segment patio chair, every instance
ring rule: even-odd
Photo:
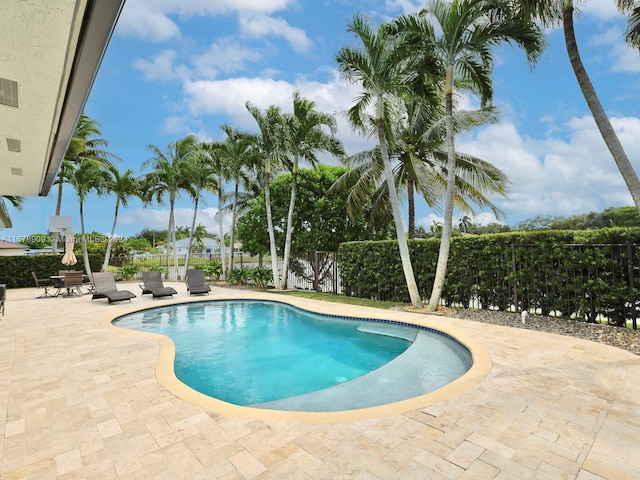
[[[147,271],[142,273],[144,285],[139,285],[142,290],[142,294],[152,294],[153,298],[172,296],[178,292],[172,287],[165,287],[162,280],[160,271]]]
[[[64,273],[64,278],[62,282],[58,287],[58,290],[54,296],[58,296],[64,287],[67,293],[62,296],[84,295],[80,287],[83,285],[83,275],[82,271],[68,271]]]
[[[49,287],[54,287],[54,281],[49,278],[38,278],[35,272],[32,271],[31,274],[36,284],[36,288],[40,289],[41,287],[45,291],[39,296],[37,298],[49,297],[53,296],[48,291]]]
[[[92,300],[102,298],[107,298],[110,304],[116,302],[127,300],[131,301],[132,298],[136,298],[136,295],[127,290],[118,290],[113,273],[111,272],[98,272],[93,274],[95,290],[92,296]]]
[[[6,288],[6,284],[0,284],[0,312],[3,316],[4,314],[5,308]]]
[[[186,277],[187,289],[191,295],[196,294],[207,294],[211,291],[211,287],[205,282],[204,274],[202,269],[189,269],[186,273]]]

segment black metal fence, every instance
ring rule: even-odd
[[[513,245],[492,258],[489,267],[485,261],[482,268],[469,264],[463,279],[448,276],[442,297],[442,304],[455,307],[519,311],[573,318],[589,322],[606,322],[622,326],[629,323],[636,330],[640,297],[640,250],[637,244],[587,244],[583,245],[562,245],[546,248],[539,245]],[[315,252],[292,255],[287,281],[288,287],[337,294],[343,293],[337,252]],[[170,281],[184,277],[185,255],[178,255],[178,268],[166,267],[166,255],[149,255],[125,259],[114,258],[111,264],[117,267],[134,262],[143,269],[164,268]],[[240,254],[234,256],[234,268],[271,266],[271,262]],[[189,264],[196,268],[206,262],[221,261],[218,255],[191,255]],[[282,259],[278,259],[278,267],[282,267]],[[413,266],[419,268],[432,268],[423,266]]]

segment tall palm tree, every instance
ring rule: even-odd
[[[181,192],[186,190],[191,180],[184,173],[184,165],[197,151],[199,147],[198,139],[193,135],[188,135],[182,139],[171,142],[164,152],[157,146],[151,144],[147,147],[153,154],[153,158],[143,162],[142,167],[152,166],[153,170],[145,176],[144,181],[146,188],[146,197],[147,201],[154,198],[159,204],[163,204],[165,195],[169,198],[169,220],[167,232],[167,248],[166,263],[169,268],[170,252],[173,252],[173,266],[177,269],[177,252],[175,247],[176,237],[176,231],[174,215],[175,202]]]
[[[627,13],[628,25],[627,29],[625,33],[625,38],[628,44],[636,48],[640,48],[640,4],[635,0],[617,0],[617,4],[619,9],[624,12]]]
[[[396,31],[404,32],[402,40],[413,46],[418,55],[425,55],[425,47],[438,56],[446,72],[444,92],[447,157],[447,176],[443,226],[435,277],[428,308],[431,312],[437,310],[445,280],[451,237],[454,204],[456,193],[456,163],[454,114],[454,87],[461,88],[480,97],[482,107],[492,104],[493,90],[490,76],[493,69],[493,48],[504,43],[514,44],[524,49],[530,62],[537,59],[543,48],[543,36],[538,26],[522,17],[512,4],[498,0],[431,0],[420,13],[396,18]],[[434,39],[425,46],[425,36]],[[434,32],[435,23],[439,35]]]
[[[102,271],[106,271],[109,264],[118,216],[120,206],[127,207],[129,198],[133,196],[138,196],[140,191],[140,184],[137,178],[134,177],[134,173],[131,169],[127,169],[122,175],[114,165],[111,164],[106,167],[105,188],[107,192],[115,193],[116,197],[114,212],[114,217],[111,232],[108,240]]]
[[[571,66],[579,86],[600,133],[618,168],[626,184],[638,211],[640,212],[640,181],[607,115],[581,59],[574,31],[574,0],[516,0],[524,9],[528,13],[534,16],[546,26],[563,25],[565,44]],[[640,49],[640,6],[637,1],[629,0],[616,0],[619,11],[628,13],[628,27],[625,38],[630,45]]]
[[[240,190],[241,186],[244,190],[251,189],[254,183],[255,169],[258,163],[258,152],[256,148],[257,139],[255,135],[240,131],[224,124],[221,128],[226,135],[225,140],[220,144],[219,155],[225,158],[229,177],[234,182],[234,188],[231,205],[225,211],[230,208],[231,214],[230,239],[229,270],[234,269],[234,249],[236,225],[240,202],[245,203],[248,196],[246,192]]]
[[[81,228],[81,237],[83,257],[86,273],[92,281],[92,273],[88,255],[84,217],[84,205],[87,195],[93,191],[101,195],[105,191],[107,183],[107,178],[106,173],[100,162],[93,160],[87,160],[75,165],[70,163],[66,166],[67,170],[66,174],[78,197],[79,209]]]
[[[314,102],[301,97],[297,90],[293,95],[293,113],[285,116],[287,126],[285,132],[287,138],[288,150],[291,156],[290,169],[292,177],[292,183],[285,235],[285,242],[280,289],[285,290],[286,286],[292,239],[293,225],[293,216],[295,207],[298,175],[300,161],[304,160],[315,167],[318,163],[318,153],[326,152],[336,157],[342,157],[344,153],[343,145],[335,136],[337,129],[336,120],[332,115],[317,111]]]
[[[388,147],[391,132],[389,123],[393,110],[397,108],[397,99],[399,95],[408,94],[417,74],[414,69],[406,68],[405,63],[397,60],[397,39],[385,28],[372,26],[363,16],[357,14],[348,25],[348,31],[354,34],[360,42],[360,48],[342,47],[336,55],[339,71],[348,82],[362,84],[363,92],[348,112],[349,121],[356,129],[369,134],[375,132],[383,164],[383,174],[387,185],[403,269],[412,305],[419,308],[423,305],[416,283],[408,248],[398,194],[397,194]],[[370,105],[374,109],[373,119],[367,114],[367,109]]]
[[[193,241],[190,247],[202,251],[205,245],[203,239],[211,236],[206,229],[206,227],[199,223],[193,230]]]
[[[74,133],[66,152],[55,182],[58,186],[55,213],[56,216],[60,215],[62,202],[63,190],[63,184],[69,182],[69,176],[65,171],[72,165],[81,163],[87,160],[92,160],[105,165],[109,164],[111,159],[115,159],[120,160],[117,156],[107,151],[108,141],[100,137],[101,133],[99,123],[83,113],[82,114],[74,130]],[[52,252],[56,254],[57,250],[58,235],[54,233]]]
[[[430,207],[436,209],[446,192],[447,154],[442,125],[444,112],[438,109],[429,113],[424,110],[432,110],[420,97],[403,100],[407,114],[404,120],[394,123],[396,143],[390,147],[392,157],[396,159],[394,176],[399,193],[406,191],[408,210],[408,238],[415,238],[415,191],[419,193]],[[355,155],[347,159],[347,165],[351,168],[341,176],[329,191],[348,191],[348,209],[352,217],[360,216],[364,205],[372,204],[375,208],[370,211],[370,221],[375,225],[384,224],[390,214],[386,183],[382,177],[383,167],[378,147]],[[467,212],[473,213],[472,203],[491,210],[498,218],[503,214],[488,198],[488,194],[504,195],[507,191],[508,181],[504,173],[489,163],[471,155],[456,152],[456,206]],[[454,122],[457,131],[466,130],[473,126],[493,121],[495,117],[492,112],[482,111],[454,112]]]
[[[264,111],[247,101],[246,107],[258,125],[259,131],[257,148],[261,157],[259,169],[262,173],[265,196],[265,200],[272,267],[273,283],[276,289],[280,287],[279,275],[277,261],[277,253],[271,206],[270,189],[271,176],[280,169],[287,157],[286,132],[285,118],[277,106],[271,105]]]
[[[199,149],[190,157],[186,161],[184,167],[184,175],[191,180],[186,186],[186,190],[193,200],[194,206],[191,227],[189,230],[188,245],[185,262],[185,272],[188,271],[192,246],[196,232],[196,221],[199,204],[203,190],[210,190],[216,187],[217,180],[214,173],[212,163],[210,162],[209,151],[206,144],[200,144]]]
[[[19,211],[23,209],[25,198],[20,196],[12,196],[6,195],[1,197],[6,200],[15,208]]]
[[[218,211],[215,216],[218,222],[220,241],[220,258],[222,266],[222,275],[226,276],[226,261],[224,225],[224,221],[223,205],[226,200],[226,196],[224,187],[226,182],[229,178],[229,164],[231,160],[224,155],[224,143],[218,140],[214,140],[209,143],[205,144],[200,147],[206,151],[211,169],[211,178],[208,189],[213,192],[217,192],[218,202]]]

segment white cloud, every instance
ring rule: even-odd
[[[607,52],[607,57],[609,60],[611,70],[615,72],[632,73],[640,73],[640,57],[638,51],[628,46],[624,40],[624,28],[621,26],[614,26],[597,35],[592,36],[590,40],[590,44],[600,47],[604,47]]]
[[[169,214],[169,208],[137,208],[135,209],[128,209],[119,216],[118,223],[122,227],[127,226],[144,225],[144,228],[155,230],[166,230],[168,226]],[[209,233],[219,235],[219,224],[216,216],[218,209],[213,207],[199,208],[196,221],[196,225],[201,224],[206,228]],[[174,217],[176,226],[181,227],[186,226],[190,228],[192,222],[193,212],[193,208],[177,207],[174,210]],[[230,226],[230,219],[225,216],[223,218],[223,230],[228,233]]]
[[[255,62],[260,60],[263,56],[257,51],[247,47],[229,38],[219,40],[211,45],[207,52],[197,57],[193,60],[193,64],[196,69],[198,74],[202,77],[211,79],[216,78],[219,72],[230,73],[234,73],[245,69],[248,62]]]
[[[183,65],[175,65],[176,53],[174,50],[165,50],[154,56],[151,60],[141,59],[136,59],[133,63],[133,68],[141,72],[146,80],[157,81],[162,81],[186,78],[190,75],[189,69]]]
[[[302,29],[289,25],[283,18],[275,18],[264,15],[254,15],[248,16],[244,15],[240,17],[240,26],[243,34],[251,37],[260,38],[270,36],[282,37],[288,42],[293,50],[300,52],[304,52],[309,50],[311,46],[311,42],[304,31]]]
[[[250,13],[267,15],[285,9],[294,4],[296,0],[183,0],[179,1],[171,0],[127,0],[120,18],[118,22],[117,33],[126,36],[131,36],[155,43],[181,37],[177,24],[168,17],[174,15],[184,18],[196,16],[214,16],[231,13]]]
[[[268,78],[249,78],[243,77],[223,80],[184,82],[185,102],[188,109],[194,116],[225,115],[229,117],[229,123],[237,128],[255,130],[257,125],[245,106],[247,100],[261,109],[276,105],[286,112],[290,112],[292,107],[292,96],[294,91],[299,90],[302,96],[315,102],[317,110],[329,113],[335,116],[338,124],[338,136],[343,142],[348,155],[371,148],[374,143],[371,139],[363,139],[353,132],[343,113],[352,105],[354,100],[360,92],[360,87],[356,85],[349,85],[341,79],[336,71],[331,71],[329,78],[325,83],[300,77],[294,83]]]
[[[180,37],[180,32],[178,26],[162,12],[152,8],[148,8],[144,5],[140,5],[141,2],[130,1],[126,3],[117,25],[117,32],[128,37],[135,37],[152,42],[161,42]]]
[[[503,170],[511,181],[511,192],[507,199],[497,198],[493,201],[502,209],[509,212],[515,217],[530,218],[545,212],[552,215],[567,216],[594,211],[601,211],[608,207],[632,204],[627,188],[591,117],[573,118],[558,128],[553,135],[542,139],[523,139],[513,124],[507,123],[490,126],[476,133],[472,138],[458,141],[457,150],[476,155],[492,163]],[[612,123],[637,170],[640,165],[640,118],[613,118]],[[518,219],[509,218],[509,224]]]
[[[610,20],[619,16],[615,2],[608,0],[589,0],[588,2],[578,5],[578,16],[574,15],[574,21],[579,21],[579,15],[582,13],[601,20]]]
[[[424,8],[424,2],[419,0],[387,0],[386,3],[387,7],[394,11],[397,9],[401,10],[403,14],[410,14],[418,11],[422,8]]]

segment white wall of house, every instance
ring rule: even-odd
[[[9,256],[24,255],[27,250],[29,250],[29,247],[25,245],[8,242],[0,240],[0,256]]]
[[[196,251],[194,252],[207,255],[219,255],[219,242],[215,239],[209,238],[205,238],[202,240],[204,247],[200,252]],[[176,241],[176,251],[178,255],[186,255],[187,253],[189,240],[190,239],[187,238]],[[166,247],[162,247],[158,248],[161,252],[166,254]]]

